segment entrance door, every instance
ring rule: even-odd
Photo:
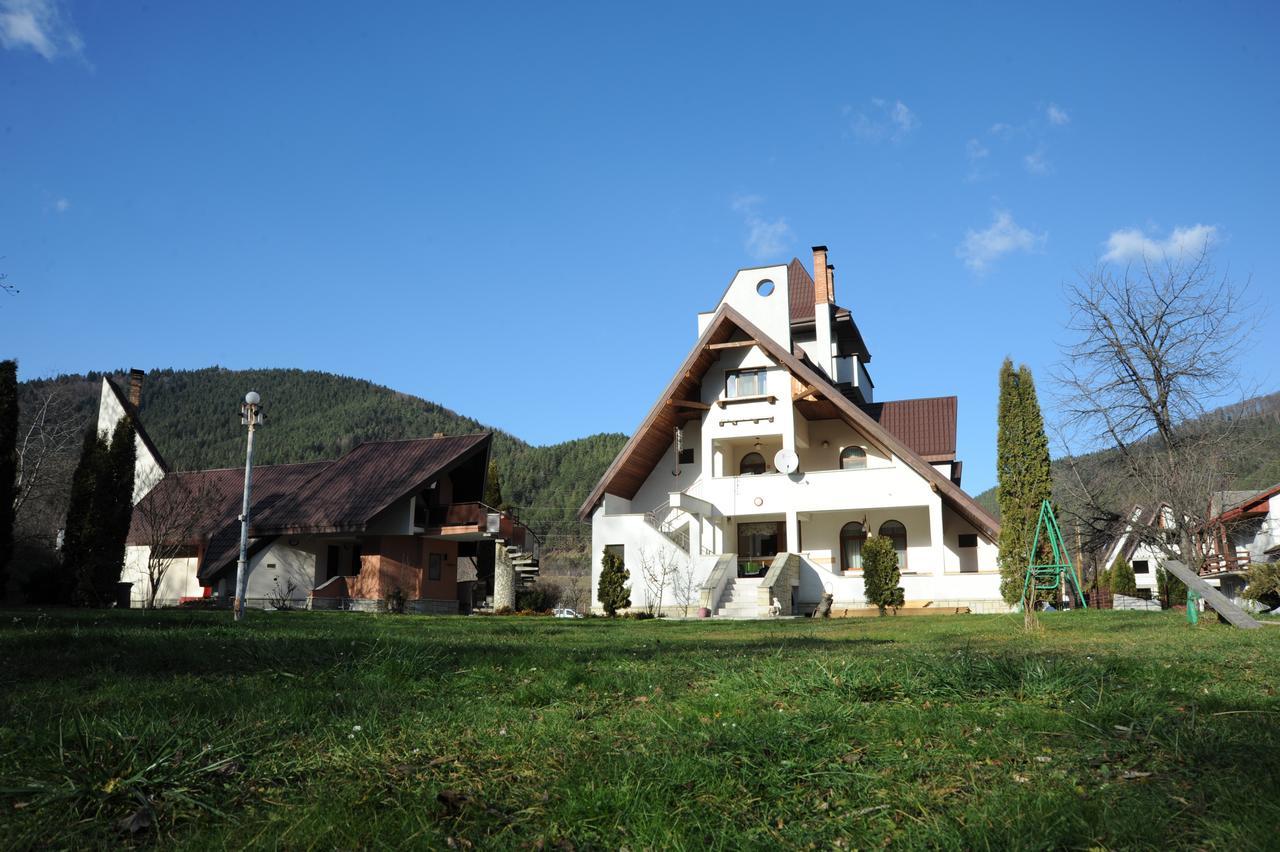
[[[767,573],[775,555],[786,550],[785,522],[738,523],[738,577],[759,577]]]

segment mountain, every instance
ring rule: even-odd
[[[321,372],[291,369],[233,370],[216,367],[198,370],[158,370],[146,374],[139,413],[145,427],[172,470],[185,470],[243,465],[245,434],[238,418],[238,404],[246,389],[257,389],[265,401],[266,424],[255,443],[255,463],[274,464],[334,458],[365,441],[493,431],[493,452],[505,501],[540,535],[549,550],[579,550],[589,546],[590,530],[574,518],[578,506],[626,440],[624,434],[598,434],[550,446],[535,446],[432,402],[359,379]],[[80,434],[96,415],[102,372],[26,381],[19,392],[24,414],[51,392],[56,393],[63,415],[80,423],[76,430]],[[107,374],[123,389],[127,386],[127,375],[122,371]]]
[[[1225,485],[1226,490],[1258,491],[1280,482],[1280,392],[1256,397],[1209,412],[1198,421],[1211,431],[1233,429],[1233,443],[1245,449],[1234,457],[1230,482]],[[976,496],[976,500],[998,518],[999,514],[995,488],[990,488]],[[1104,450],[1081,457],[1080,461],[1085,466],[1106,464],[1115,454],[1116,450]],[[1053,467],[1055,481],[1063,472],[1064,466],[1060,460],[1054,460]],[[1123,512],[1127,507],[1113,507]]]

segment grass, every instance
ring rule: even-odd
[[[1216,625],[1189,626],[1178,615],[1112,612],[1048,614],[1038,635],[1023,636],[1018,616],[958,616],[752,623],[405,617],[336,613],[255,613],[239,628],[223,612],[16,612],[0,614],[0,830],[10,848],[138,846],[325,848],[862,848],[887,846],[959,849],[1169,848],[1247,849],[1273,846],[1280,817],[1279,630],[1239,631]]]

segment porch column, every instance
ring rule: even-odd
[[[515,571],[506,549],[505,541],[497,539],[494,543],[494,575],[493,608],[496,610],[505,606],[514,608],[515,600]]]
[[[799,553],[800,535],[798,514],[794,511],[788,511],[786,514],[786,552],[795,553]]]
[[[934,574],[941,577],[944,573],[946,552],[943,535],[942,501],[940,495],[934,494],[929,502],[928,508],[929,512],[930,546],[931,557],[934,561]]]

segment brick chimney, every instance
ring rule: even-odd
[[[812,247],[813,255],[813,274],[815,293],[815,305],[822,304],[830,304],[834,302],[833,273],[834,267],[829,265],[827,261],[828,250],[826,246],[816,246]]]
[[[813,266],[815,317],[815,345],[817,354],[816,365],[832,379],[836,379],[833,364],[834,349],[832,323],[832,310],[834,302],[834,289],[833,285],[834,267],[827,263],[828,250],[826,246],[813,246]]]
[[[136,409],[140,408],[140,404],[143,382],[145,375],[144,371],[136,369],[131,369],[129,374],[128,402]]]

